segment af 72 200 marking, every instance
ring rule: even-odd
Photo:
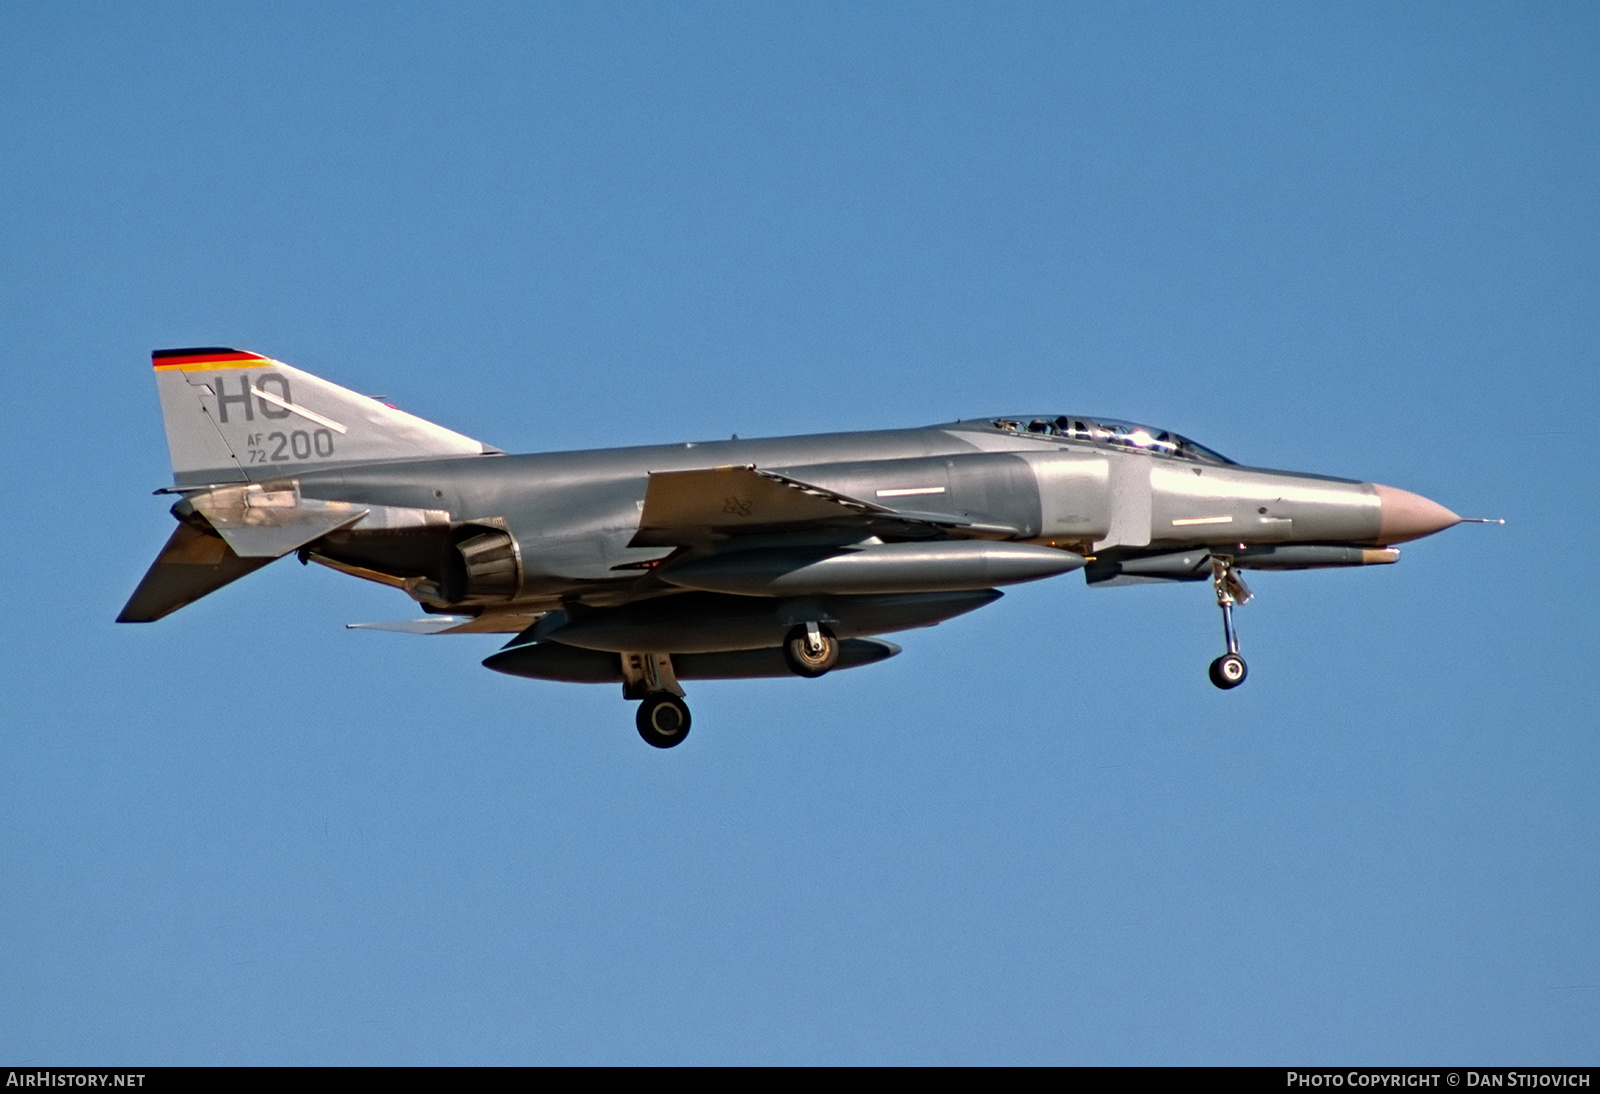
[[[332,432],[326,428],[313,431],[296,430],[288,434],[276,431],[264,435],[255,433],[247,439],[246,463],[257,464],[296,461],[305,462],[314,458],[320,460],[333,458],[335,452]]]

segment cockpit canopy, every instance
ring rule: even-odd
[[[988,422],[992,427],[1003,432],[1029,436],[1052,437],[1139,450],[1172,457],[1216,464],[1233,464],[1232,460],[1181,435],[1146,425],[1112,419],[1093,419],[1075,416],[997,418]]]

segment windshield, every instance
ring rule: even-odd
[[[1094,419],[1072,416],[1040,417],[997,418],[990,423],[999,430],[1023,435],[1056,437],[1141,450],[1173,457],[1229,465],[1234,462],[1214,451],[1178,434],[1146,425],[1113,419]]]

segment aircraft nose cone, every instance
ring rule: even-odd
[[[1459,523],[1462,518],[1438,503],[1417,494],[1380,484],[1372,484],[1381,504],[1380,530],[1377,538],[1380,543],[1386,545],[1422,538]]]

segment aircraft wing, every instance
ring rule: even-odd
[[[975,538],[1008,538],[1019,533],[1015,528],[978,524],[938,514],[905,513],[751,466],[726,466],[714,468],[650,473],[638,532],[629,547],[698,546],[731,536],[845,528],[891,531],[901,535],[926,536],[945,532]]]

